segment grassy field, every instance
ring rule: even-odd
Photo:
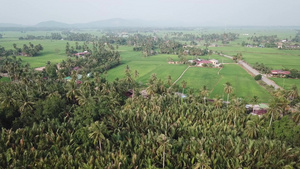
[[[113,69],[109,70],[107,75],[107,79],[111,81],[117,78],[121,78],[125,77],[125,69],[128,64],[130,68],[133,75],[135,70],[139,71],[139,75],[136,80],[141,83],[145,84],[151,76],[153,73],[157,74],[157,77],[161,79],[166,81],[168,76],[171,75],[172,79],[175,81],[180,75],[187,67],[187,65],[173,65],[166,63],[168,62],[168,58],[170,57],[175,60],[179,60],[178,59],[177,55],[159,55],[147,57],[143,57],[142,53],[140,52],[134,52],[131,47],[124,46],[120,46],[119,49],[121,54],[122,60],[121,65]]]
[[[1,79],[0,77],[0,82],[10,82],[10,79],[7,77],[2,77]]]
[[[50,34],[54,32],[38,31],[29,31],[25,33],[17,32],[0,32],[3,36],[3,37],[0,41],[0,45],[6,49],[6,50],[11,49],[13,49],[13,44],[16,43],[18,48],[22,48],[24,43],[28,45],[30,41],[34,45],[40,44],[43,46],[44,50],[40,52],[39,56],[30,57],[23,56],[19,56],[17,57],[23,59],[24,64],[29,63],[31,67],[35,68],[37,67],[41,67],[46,65],[47,61],[51,61],[53,63],[58,63],[62,61],[67,59],[67,57],[65,53],[66,43],[69,42],[70,46],[75,46],[75,42],[73,41],[57,40],[20,40],[17,38],[21,37],[25,37],[28,35],[41,36],[52,35]],[[79,42],[79,46],[83,44],[83,42]],[[87,32],[83,32],[81,33],[85,33]]]
[[[298,69],[299,69],[300,57],[300,50],[281,50],[273,48],[252,48],[237,46],[228,46],[226,47],[215,47],[210,49],[217,51],[221,51],[225,54],[232,55],[230,56],[235,55],[239,52],[241,52],[243,56],[244,60],[250,64],[253,64],[257,62],[259,63],[263,63],[269,67],[273,68],[274,69],[281,69],[286,68],[293,69],[291,68]]]
[[[209,49],[230,55],[234,55],[241,51],[246,62],[253,64],[257,61],[275,69],[288,68],[294,68],[299,69],[300,57],[300,50],[282,50],[266,48],[249,48],[241,46],[242,41],[247,42],[247,38],[252,36],[271,35],[277,35],[282,39],[295,37],[296,30],[264,29],[266,30],[235,28],[237,29],[205,29],[207,28],[179,32],[196,34],[200,35],[205,34],[231,32],[240,34],[239,39],[224,46],[219,42],[220,47],[213,47]],[[187,88],[201,89],[205,84],[211,90],[210,97],[220,96],[225,98],[224,91],[224,83],[231,82],[234,89],[234,95],[250,100],[254,96],[258,96],[262,102],[267,102],[271,97],[265,90],[256,83],[250,75],[237,65],[231,64],[226,64],[224,68],[218,73],[219,69],[207,68],[190,68],[178,83],[180,85],[182,80],[187,81]],[[175,65],[166,63],[170,57],[175,61],[179,61],[178,55],[159,55],[147,57],[143,57],[142,52],[134,52],[130,46],[119,46],[122,60],[120,65],[108,71],[107,78],[110,82],[117,78],[121,78],[125,77],[125,69],[128,64],[133,74],[136,69],[140,73],[136,80],[142,84],[146,84],[153,73],[157,74],[157,77],[166,81],[170,74],[174,82],[188,66],[186,65]],[[53,63],[57,63],[67,59],[65,52],[65,46],[68,41],[62,40],[24,40],[20,41],[18,37],[26,37],[27,35],[42,36],[50,35],[53,32],[47,31],[29,31],[25,33],[19,32],[0,32],[4,36],[0,41],[0,45],[8,49],[13,49],[13,43],[16,43],[19,48],[30,42],[34,44],[41,44],[44,48],[40,55],[35,57],[26,57],[18,56],[26,63],[30,63],[32,68],[45,66],[46,62],[50,61]],[[214,54],[210,56],[201,56],[200,59],[216,59],[223,63],[232,63],[232,60]],[[299,80],[287,79],[284,87],[288,89],[294,83],[299,86]],[[87,30],[79,33],[90,33],[102,37],[103,33],[99,31],[91,31]],[[168,31],[161,31],[156,34],[163,36],[169,33]],[[282,79],[274,79],[275,82],[282,86]],[[69,42],[71,46],[75,46],[75,42]],[[188,56],[188,59],[196,59],[192,56]],[[198,47],[204,48],[202,45]],[[153,33],[146,33],[150,35]]]
[[[211,98],[219,96],[226,100],[226,94],[224,94],[224,88],[226,82],[230,82],[233,86],[234,90],[233,94],[237,97],[243,98],[249,102],[254,96],[258,96],[261,102],[267,102],[271,99],[271,95],[263,88],[257,84],[253,78],[243,69],[239,66],[235,64],[226,64],[224,68],[218,73],[219,69],[209,68],[200,68],[194,67],[189,69],[178,83],[180,85],[183,80],[187,81],[187,87],[192,88],[201,89],[205,84],[210,92],[209,98]]]
[[[31,57],[21,56],[17,57],[22,59],[24,63],[29,63],[33,68],[37,67],[41,67],[46,65],[47,61],[51,61],[53,63],[58,63],[62,61],[67,59],[67,57],[65,53],[65,48],[67,41],[63,41],[55,40],[57,41],[51,40],[24,40],[20,41],[10,40],[6,40],[5,43],[1,43],[1,46],[5,47],[5,49],[13,49],[13,44],[16,43],[18,48],[22,48],[24,43],[28,45],[30,41],[34,45],[40,44],[43,46],[44,50],[40,52],[41,53],[37,56]],[[70,42],[69,41],[70,45],[75,45],[75,42]]]
[[[272,80],[277,84],[281,86],[282,87],[287,90],[292,89],[290,88],[294,85],[296,85],[299,91],[300,87],[300,79],[296,79],[280,78],[269,78]]]
[[[218,74],[219,69],[213,68],[207,68],[191,67],[177,83],[180,87],[183,80],[187,81],[187,90],[190,88],[201,89],[205,85],[212,91],[210,97],[220,96],[225,98],[223,90],[226,82],[231,82],[234,89],[234,94],[247,100],[249,100],[254,96],[258,96],[262,102],[268,102],[271,97],[269,93],[255,82],[253,78],[246,71],[235,64],[226,64],[224,68],[220,72],[220,74]],[[173,81],[175,81],[187,67],[186,65],[178,65],[168,64],[167,61],[169,57],[173,58],[174,60],[178,59],[176,55],[159,55],[147,57],[143,57],[140,52],[133,52],[131,47],[127,47],[121,46],[120,48],[122,59],[122,65],[119,66],[108,71],[107,78],[110,82],[111,81],[117,78],[121,78],[125,77],[125,69],[127,64],[133,73],[136,69],[139,73],[139,77],[136,80],[142,84],[146,84],[148,80],[154,72],[156,73],[158,78],[160,78],[166,81],[168,76],[171,75]],[[231,62],[231,59],[223,59],[227,62]],[[217,59],[220,59],[214,56],[210,56]]]

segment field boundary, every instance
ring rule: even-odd
[[[175,80],[171,86],[172,86],[178,82],[184,74],[191,66],[188,66],[177,79],[178,80]]]

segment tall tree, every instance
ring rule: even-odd
[[[101,153],[102,151],[102,141],[106,139],[105,138],[104,133],[107,133],[107,128],[103,122],[99,123],[99,121],[94,122],[96,123],[92,123],[90,127],[88,128],[90,133],[89,136],[89,138],[93,139],[95,145],[97,144],[99,145],[99,149]]]
[[[229,95],[233,92],[233,88],[230,82],[226,82],[224,89],[224,91],[227,95],[227,105],[228,107],[229,99]]]
[[[157,141],[160,145],[158,149],[157,148],[157,153],[161,153],[162,151],[163,155],[163,168],[165,168],[165,158],[166,150],[167,150],[173,146],[169,143],[169,141],[168,137],[164,134],[160,134],[157,138]]]
[[[206,98],[209,94],[209,93],[206,86],[204,85],[200,93],[203,98],[204,104],[206,104]]]
[[[184,95],[184,89],[186,88],[187,82],[184,80],[181,82],[183,90],[182,92]]]

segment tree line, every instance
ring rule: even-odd
[[[48,39],[55,40],[59,40],[63,39],[62,35],[59,33],[51,33],[51,35],[49,36],[45,35],[47,36],[40,36],[28,35],[24,37],[19,37],[19,40],[39,40]]]
[[[248,42],[243,41],[241,45],[243,46],[247,46],[249,45],[259,47],[276,48],[277,48],[277,42],[281,41],[280,40],[277,36],[278,35],[272,35],[268,36],[252,36],[248,38],[247,37]],[[248,41],[252,41],[251,43]]]
[[[23,44],[23,47],[22,48],[18,48],[17,46],[18,45],[14,43],[13,46],[15,50],[16,51],[14,51],[16,55],[28,56],[33,57],[31,56],[35,56],[39,54],[39,52],[43,50],[43,46],[41,44],[35,45],[33,43],[29,42],[28,46],[27,44]]]

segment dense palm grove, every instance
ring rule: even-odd
[[[213,102],[207,102],[205,86],[200,92],[190,92],[189,97],[184,99],[173,93],[178,91],[178,86],[170,87],[171,77],[165,82],[152,75],[146,88],[135,83],[134,77],[138,76],[138,72],[132,73],[128,66],[125,72],[126,78],[108,82],[96,73],[94,78],[83,77],[81,85],[77,83],[76,76],[78,72],[71,70],[81,59],[67,61],[57,73],[60,74],[68,69],[73,79],[68,82],[59,75],[52,75],[53,71],[35,72],[26,65],[21,65],[19,60],[14,58],[6,61],[6,68],[12,68],[11,64],[18,67],[14,73],[9,73],[14,77],[10,83],[1,83],[0,90],[0,125],[1,129],[0,148],[0,168],[149,168],[238,168],[242,167],[255,168],[300,168],[300,130],[299,123],[299,107],[292,116],[285,110],[289,103],[288,99],[299,99],[297,90],[286,93],[282,91],[276,92],[276,99],[271,106],[269,114],[259,118],[245,113],[244,103],[241,99],[233,98],[229,105],[225,105],[221,99],[217,99]],[[133,89],[133,97],[127,97],[126,93],[129,89]],[[231,90],[229,82],[225,89],[225,93],[229,95]],[[140,95],[140,90],[146,89],[148,96]],[[182,84],[184,88],[188,84]]]

